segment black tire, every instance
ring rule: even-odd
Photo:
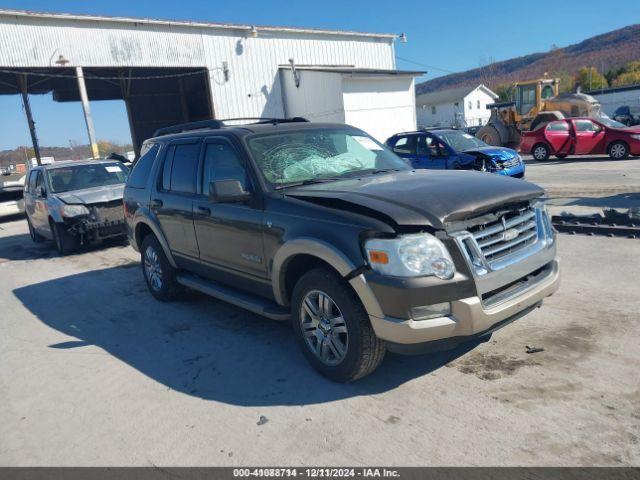
[[[485,125],[477,132],[476,137],[481,140],[490,145],[495,146],[501,146],[502,144],[497,130],[493,126]]]
[[[352,382],[371,373],[382,363],[386,349],[385,343],[375,335],[367,314],[359,299],[345,280],[328,268],[317,268],[306,273],[296,283],[292,297],[292,320],[294,333],[304,354],[313,367],[323,375],[337,382]],[[324,361],[315,353],[309,342],[314,343],[319,350],[318,344],[322,345],[317,335],[328,335],[324,338],[329,338],[328,332],[320,331],[320,323],[313,334],[308,328],[306,338],[303,333],[302,318],[306,318],[302,312],[304,300],[309,298],[317,292],[327,295],[336,309],[337,317],[342,319],[346,333],[336,333],[338,328],[329,326],[331,337],[341,335],[347,348],[342,359],[331,365]],[[327,348],[335,352],[333,340],[326,340]]]
[[[549,159],[550,155],[550,149],[546,144],[542,143],[537,143],[539,144],[534,145],[531,151],[532,157],[533,155],[534,160],[541,161],[545,161]]]
[[[563,159],[567,157],[569,155],[567,154],[555,154],[555,157],[559,159]]]
[[[40,243],[44,241],[45,239],[43,236],[37,233],[32,225],[28,216],[27,215],[27,220],[29,232],[30,237],[34,243]]]
[[[608,154],[612,160],[623,160],[629,158],[629,148],[625,141],[614,141],[609,145],[608,150]]]
[[[149,234],[144,238],[141,248],[141,267],[145,281],[150,292],[157,300],[164,301],[169,301],[177,298],[183,289],[176,279],[176,270],[170,264],[167,259],[163,249],[157,239],[153,234]]]
[[[79,245],[78,238],[68,233],[68,232],[64,225],[56,222],[51,219],[50,222],[50,226],[53,238],[56,248],[61,255],[68,255],[77,249]]]

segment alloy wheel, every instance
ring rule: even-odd
[[[611,156],[617,159],[622,158],[626,155],[626,147],[620,143],[616,143],[618,144],[614,144],[611,148]]]
[[[541,160],[545,158],[547,153],[545,148],[541,146],[535,148],[533,154],[533,155],[536,160]]]
[[[150,244],[145,251],[144,269],[148,282],[155,291],[159,291],[162,287],[162,269],[158,255],[155,249]]]
[[[305,295],[301,307],[300,315],[301,329],[307,346],[316,357],[323,363],[330,366],[335,366],[342,362],[347,354],[348,344],[348,330],[343,315],[338,307],[328,294],[318,290],[312,290]]]

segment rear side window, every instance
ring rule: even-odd
[[[176,144],[174,148],[173,159],[171,165],[171,169],[169,190],[173,192],[184,193],[195,193],[196,187],[197,170],[199,159],[199,143],[193,143],[189,144]],[[163,186],[166,187],[164,177],[163,179]]]
[[[547,131],[568,131],[569,127],[567,123],[565,122],[550,122],[547,127]]]
[[[159,144],[144,144],[141,152],[141,156],[135,164],[127,182],[127,186],[135,188],[145,188],[150,172],[159,149]]]
[[[590,121],[588,120],[577,120],[575,121],[576,131],[583,132],[591,132],[596,131],[595,125]]]

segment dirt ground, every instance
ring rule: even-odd
[[[468,345],[451,352],[408,358],[389,354],[378,372],[352,385],[333,384],[309,368],[285,324],[269,321],[229,305],[197,295],[176,303],[158,303],[147,293],[135,251],[123,244],[96,248],[63,258],[55,254],[50,244],[32,245],[24,219],[0,222],[0,464],[5,465],[453,465],[640,465],[640,349],[639,240],[560,235],[563,283],[559,291],[539,309],[494,334],[488,343]],[[526,345],[545,348],[543,352],[526,354]]]

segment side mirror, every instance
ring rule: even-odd
[[[248,201],[251,197],[251,193],[244,190],[244,189],[240,181],[236,180],[219,180],[210,183],[209,188],[208,197],[211,202],[222,203],[240,203]]]
[[[38,196],[42,198],[46,198],[47,196],[46,190],[44,186],[40,186],[37,192]]]

